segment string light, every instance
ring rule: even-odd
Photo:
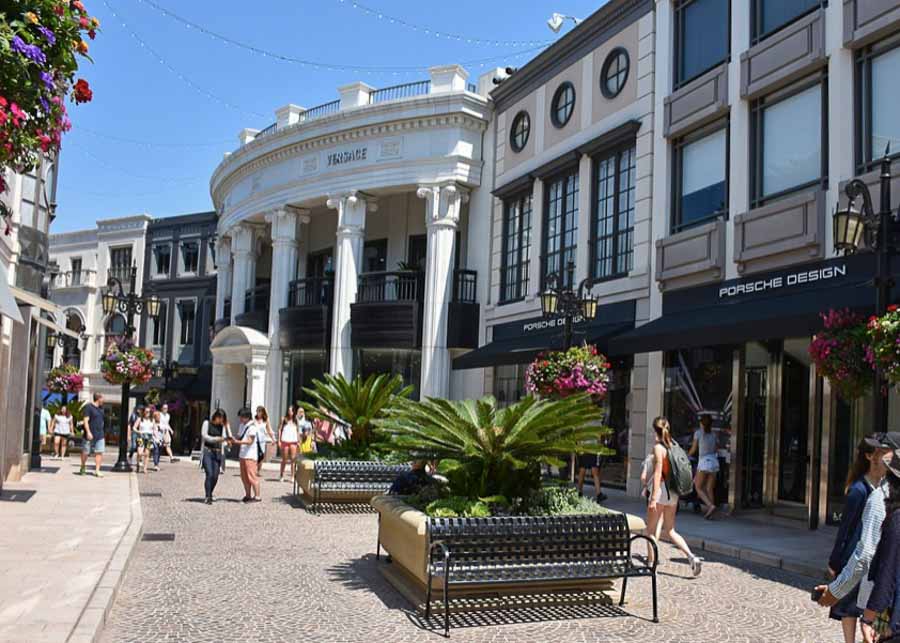
[[[222,105],[238,112],[258,118],[266,118],[261,113],[244,109],[217,95],[201,87],[188,78],[173,66],[160,54],[141,38],[124,20],[112,7],[107,0],[103,0],[104,5],[121,24],[121,25],[141,47],[151,54],[160,64],[177,77],[184,83],[200,94]]]
[[[340,5],[358,10],[370,17],[420,33],[442,39],[466,43],[472,45],[493,46],[530,47],[544,47],[554,41],[524,40],[503,40],[471,37],[466,35],[443,31],[410,22],[400,18],[369,7],[356,1],[336,0]]]
[[[108,140],[119,143],[124,143],[147,148],[185,148],[208,147],[219,147],[233,145],[235,141],[199,142],[165,142],[145,141],[117,136],[108,134],[80,125],[74,125],[72,132],[83,133],[95,137]]]
[[[180,23],[188,29],[200,32],[211,38],[230,45],[276,61],[300,65],[310,69],[322,71],[349,71],[366,74],[405,74],[427,72],[428,66],[365,66],[328,63],[298,58],[258,47],[218,33],[169,10],[153,0],[136,0],[139,4],[144,4],[172,20]],[[459,62],[464,66],[479,66],[484,67],[486,63],[501,60],[505,60],[511,57],[538,51],[546,47],[548,43],[534,41],[535,45],[526,50],[467,61]],[[499,45],[505,41],[490,41]]]
[[[108,169],[122,174],[131,178],[142,180],[149,180],[164,184],[177,185],[184,185],[208,180],[208,178],[202,177],[178,178],[154,176],[134,173],[125,169],[120,165],[113,164],[108,162],[82,147],[74,146],[65,149],[74,149],[83,154],[97,164]]]

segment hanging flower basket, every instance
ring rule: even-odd
[[[75,366],[70,364],[66,364],[52,369],[48,372],[46,386],[47,390],[53,393],[64,394],[77,394],[83,389],[84,383],[84,378]]]
[[[114,384],[144,384],[151,379],[154,356],[152,352],[144,348],[135,346],[127,340],[117,343],[111,343],[102,359],[100,364],[102,373],[107,382]]]
[[[873,382],[873,370],[869,334],[864,318],[845,309],[829,311],[821,315],[825,328],[814,336],[808,350],[810,356],[816,367],[818,373],[829,380],[831,386],[840,397],[846,400],[852,400],[864,395],[871,389]]]
[[[585,344],[571,348],[566,351],[555,351],[542,353],[531,363],[526,371],[525,379],[527,392],[545,397],[565,397],[578,393],[588,393],[599,399],[605,398],[609,385],[609,371],[611,366],[606,357],[598,352],[595,346]]]
[[[897,305],[891,305],[882,317],[870,317],[867,328],[870,347],[868,358],[872,367],[880,367],[891,384],[900,384],[900,312]]]

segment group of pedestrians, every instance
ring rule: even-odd
[[[148,473],[151,459],[153,463],[153,471],[159,471],[159,464],[162,452],[166,452],[171,463],[179,461],[174,456],[171,449],[173,430],[171,426],[169,409],[167,404],[163,404],[159,410],[152,406],[136,407],[130,418],[128,427],[129,459],[138,472]]]
[[[211,504],[215,501],[214,493],[219,476],[225,467],[225,448],[237,445],[241,479],[244,489],[243,503],[261,502],[261,470],[267,451],[267,444],[277,442],[281,452],[280,481],[284,481],[285,468],[293,468],[293,463],[299,454],[308,455],[316,451],[312,428],[302,407],[291,405],[280,421],[277,437],[273,432],[268,412],[263,406],[258,406],[254,414],[247,408],[240,409],[237,414],[239,422],[237,432],[232,432],[226,413],[223,409],[216,409],[208,421],[204,421],[201,431],[202,452],[201,466],[205,474],[204,490],[206,504]]]
[[[900,432],[871,434],[863,438],[857,447],[855,459],[848,476],[846,487],[846,503],[836,541],[828,563],[831,584],[816,586],[814,593],[820,605],[830,608],[830,618],[841,621],[845,643],[856,642],[856,628],[858,622],[864,643],[900,643],[900,510]]]

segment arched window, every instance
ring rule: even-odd
[[[69,338],[64,345],[63,352],[63,362],[71,364],[81,369],[81,352],[80,341],[73,338]],[[84,325],[79,314],[73,311],[69,311],[66,317],[66,328],[71,331],[79,335],[84,331]]]

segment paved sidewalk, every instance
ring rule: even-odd
[[[92,642],[98,637],[114,600],[132,550],[141,532],[142,516],[137,483],[133,475],[111,473],[104,465],[105,478],[97,479],[92,475],[78,476],[78,457],[70,457],[63,461],[44,459],[42,471],[28,473],[20,482],[5,484],[0,500],[0,588],[0,642],[21,642],[38,643],[54,641],[78,643]],[[114,454],[107,454],[107,461],[114,461]]]
[[[768,521],[746,516],[728,516],[718,511],[710,521],[689,510],[682,509],[678,515],[676,529],[685,538],[692,549],[720,554],[805,575],[815,579],[823,579],[837,530],[829,526],[810,531],[803,526],[785,526],[783,520],[772,518]],[[602,504],[610,508],[642,516],[646,516],[646,506],[642,499],[627,496],[620,490],[603,488],[609,499]],[[585,484],[585,495],[593,494],[593,487]]]

